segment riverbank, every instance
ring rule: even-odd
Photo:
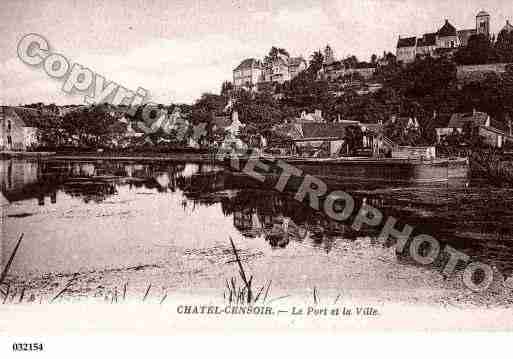
[[[82,160],[86,161],[105,160],[125,160],[130,161],[134,160],[155,161],[165,161],[188,162],[203,163],[212,161],[212,157],[207,150],[200,151],[192,150],[178,150],[174,152],[103,152],[91,151],[87,152],[83,151],[77,152],[72,151],[60,152],[42,151],[38,152],[18,151],[6,151],[0,152],[0,158],[4,159],[13,158],[25,158],[29,159],[34,158],[45,160]]]
[[[0,151],[0,159],[19,158],[37,158],[48,157],[56,155],[56,152],[46,151]]]
[[[432,269],[399,264],[392,249],[386,250],[371,245],[368,237],[352,242],[340,241],[338,250],[330,255],[322,256],[308,248],[298,245],[293,245],[298,254],[293,257],[276,259],[279,253],[269,257],[243,246],[240,251],[247,274],[253,276],[255,290],[271,282],[267,301],[280,304],[283,300],[312,305],[316,301],[327,304],[339,302],[363,303],[371,305],[408,305],[452,309],[490,308],[513,308],[513,288],[502,278],[498,278],[488,291],[481,293],[473,292],[464,286],[461,271],[448,280]],[[181,297],[185,300],[194,301],[202,298],[210,302],[226,302],[226,281],[236,280],[238,285],[242,284],[236,263],[230,254],[230,247],[227,245],[213,250],[223,254],[217,258],[200,250],[175,250],[171,255],[173,259],[117,268],[111,268],[72,273],[44,273],[40,276],[26,277],[11,277],[9,293],[5,304],[31,304],[36,305],[54,303],[87,304],[138,304],[149,303],[158,304],[169,298]],[[283,268],[289,266],[299,269],[295,271],[288,271],[286,276],[282,275]],[[344,253],[353,252],[349,258],[340,255]]]

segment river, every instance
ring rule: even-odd
[[[3,196],[1,251],[2,267],[6,264],[20,234],[25,236],[10,270],[10,279],[35,291],[49,293],[75,273],[82,277],[75,291],[77,297],[102,296],[129,284],[133,295],[140,295],[149,284],[153,285],[152,293],[168,293],[223,295],[227,279],[238,276],[229,239],[233,239],[249,272],[262,284],[272,279],[275,296],[308,292],[315,288],[335,294],[341,292],[360,298],[400,301],[446,301],[468,293],[454,281],[445,280],[437,267],[424,267],[399,254],[378,238],[376,230],[367,229],[356,233],[348,224],[338,223],[294,200],[293,196],[231,180],[220,169],[210,165],[160,161],[69,161],[12,159],[0,161],[0,177]],[[354,183],[350,191],[359,202],[369,203],[423,232],[449,244],[473,258],[495,266],[507,277],[513,272],[513,189],[492,186],[485,183],[460,182],[428,186],[402,187],[365,187]]]

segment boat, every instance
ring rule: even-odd
[[[224,165],[236,172],[243,172],[247,162],[251,159],[260,161],[269,166],[268,171],[256,167],[255,171],[266,176],[279,176],[284,171],[279,164],[280,160],[301,170],[303,174],[308,174],[328,181],[350,181],[380,183],[423,183],[446,182],[453,180],[463,180],[468,178],[470,171],[469,158],[453,158],[415,159],[347,157],[341,158],[324,158],[274,157],[261,156],[257,157],[241,157],[235,158],[225,158]]]

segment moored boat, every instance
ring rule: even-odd
[[[281,175],[283,168],[279,165],[280,160],[299,169],[302,173],[311,175],[322,179],[338,181],[378,182],[395,183],[421,183],[446,182],[452,179],[467,179],[469,174],[469,162],[467,158],[441,158],[428,160],[416,159],[372,158],[310,158],[288,157],[253,157],[252,160],[258,160],[269,166],[268,170],[264,170],[257,166],[255,171],[264,175],[273,176]],[[252,157],[238,157],[235,162],[233,158],[225,159],[225,165],[231,167],[232,170],[244,172],[247,161]],[[232,165],[237,162],[237,166]]]

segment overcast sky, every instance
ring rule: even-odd
[[[16,55],[17,42],[26,33],[38,33],[47,38],[53,51],[63,54],[72,62],[77,62],[112,80],[133,90],[140,86],[148,89],[152,100],[161,103],[192,102],[204,92],[219,92],[222,80],[231,80],[231,71],[243,59],[249,57],[262,58],[271,46],[285,47],[294,56],[302,55],[307,59],[314,50],[323,48],[329,43],[334,49],[337,57],[353,54],[366,61],[371,54],[394,50],[399,35],[420,35],[424,32],[435,32],[448,18],[458,29],[474,27],[476,13],[483,9],[491,13],[493,33],[501,29],[508,18],[513,20],[513,8],[511,0],[336,0],[318,1],[296,0],[258,0],[254,1],[206,0],[113,0],[107,1],[79,0],[3,0],[0,15],[0,101],[4,104],[17,104],[39,102],[63,104],[80,103],[83,97],[66,95],[60,89],[63,83],[49,78],[41,68],[33,68],[21,62]]]

